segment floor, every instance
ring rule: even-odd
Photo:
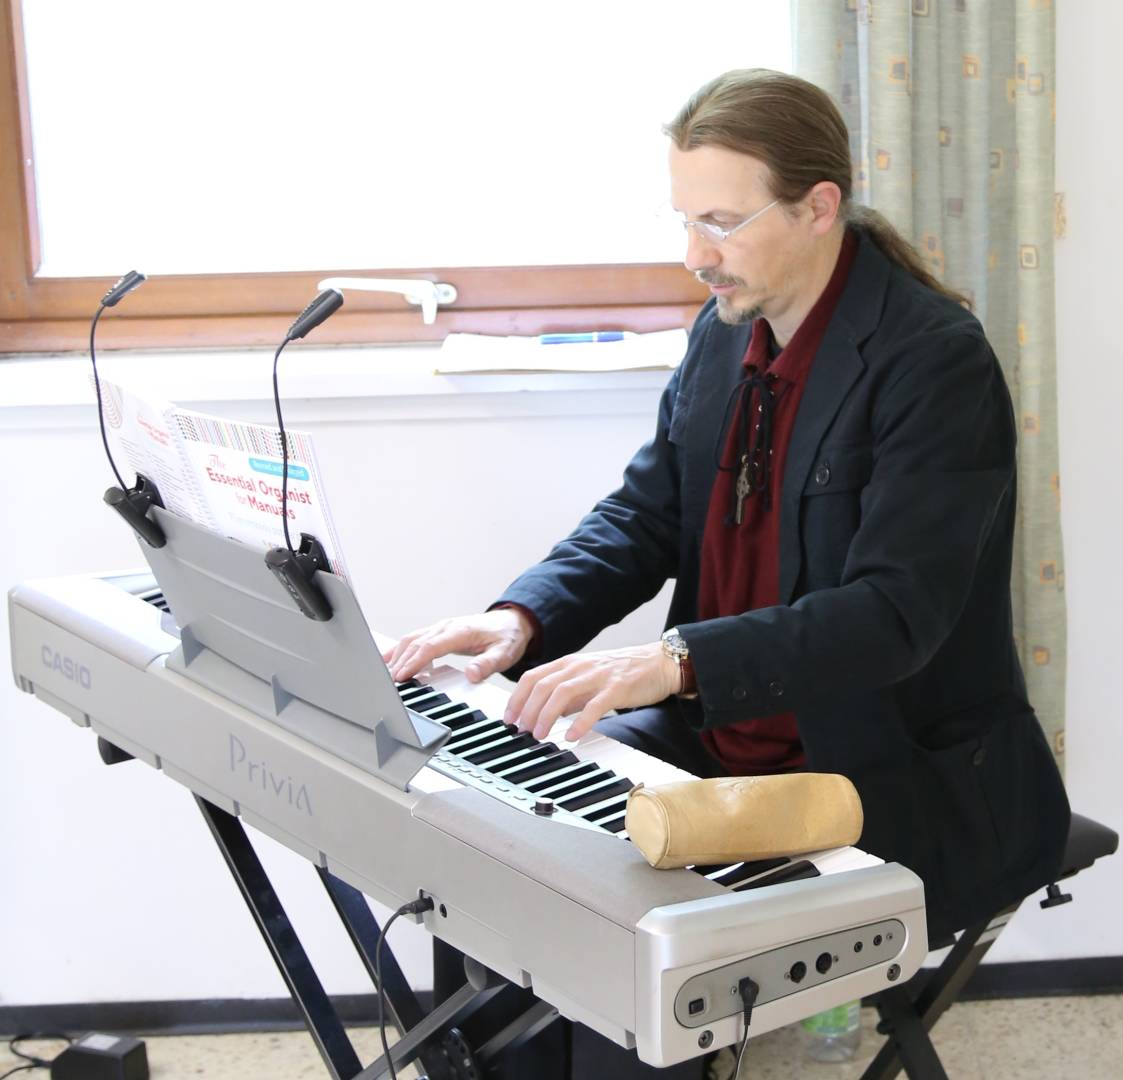
[[[1123,1080],[1123,995],[976,1002],[954,1005],[934,1029],[933,1039],[948,1075],[953,1080]],[[151,1037],[145,1038],[152,1080],[188,1080],[197,1076],[214,1080],[291,1080],[328,1077],[309,1036],[302,1032],[205,1036]],[[781,1029],[751,1041],[739,1080],[773,1080],[808,1077],[812,1080],[856,1080],[882,1041],[874,1029],[876,1013],[864,1009],[862,1046],[856,1058],[845,1065],[825,1065],[803,1061],[798,1028]],[[360,1028],[350,1032],[361,1060],[368,1064],[381,1052],[378,1028]],[[733,1057],[729,1052],[714,1064],[711,1080],[731,1080]],[[47,1057],[58,1050],[61,1044],[24,1043],[21,1049]],[[0,1076],[23,1062],[9,1053],[5,1044],[0,1049]],[[46,1071],[33,1070],[17,1076],[46,1077]],[[402,1080],[418,1076],[411,1068],[400,1073]]]

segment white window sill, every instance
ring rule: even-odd
[[[643,371],[513,374],[509,373],[436,375],[440,348],[432,345],[289,347],[282,355],[279,368],[280,387],[287,421],[322,412],[329,401],[351,418],[376,416],[391,408],[395,416],[484,416],[494,413],[569,413],[580,398],[580,412],[634,411],[625,401],[639,391],[645,408],[670,377],[670,371]],[[257,419],[267,403],[271,411],[273,349],[240,350],[109,351],[98,355],[99,376],[125,384],[142,394],[204,411],[231,412],[230,406],[240,406],[247,419]],[[6,428],[42,423],[45,409],[56,418],[94,406],[89,355],[19,355],[0,360],[0,421]]]

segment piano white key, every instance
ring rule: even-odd
[[[576,797],[592,787],[612,782],[618,777],[606,775],[604,771],[594,771],[571,778],[563,778],[537,790],[536,796],[546,798],[569,798]],[[565,794],[561,797],[554,794],[559,790],[564,790]]]
[[[510,732],[503,731],[496,733],[490,733],[490,738],[477,741],[465,746],[461,749],[450,751],[464,757],[491,749],[511,742],[513,738]],[[480,767],[490,771],[490,762],[485,762]]]
[[[858,848],[850,846],[830,849],[799,856],[812,861],[821,874],[830,874],[871,867],[881,864],[881,859]]]
[[[573,717],[560,719],[548,737],[561,750],[571,750],[581,763],[591,762],[637,784],[652,786],[696,779],[692,774],[595,732],[588,733],[575,743],[566,742],[564,734],[573,721]],[[510,696],[509,683],[497,676],[483,683],[472,684],[460,670],[449,666],[440,666],[419,676],[418,681],[447,695],[451,702],[461,702],[481,711],[491,720],[501,720]],[[875,866],[882,862],[877,857],[853,847],[844,847],[798,856],[812,862],[822,875]],[[548,778],[552,786],[563,781],[567,775],[580,766],[567,766]],[[735,864],[731,863],[714,874],[728,873]],[[618,838],[627,839],[627,830],[615,834]],[[537,777],[532,783],[537,784],[548,777]],[[509,771],[518,771],[512,764]]]
[[[445,745],[452,753],[464,754],[470,745],[475,751],[481,749],[486,745],[497,740],[501,737],[510,738],[509,733],[495,727],[496,721],[485,721],[478,725],[470,725],[455,732]]]
[[[617,794],[575,811],[578,815],[590,820],[614,805],[619,804],[622,813],[628,797]],[[612,814],[604,820],[610,820],[618,815]]]
[[[586,794],[591,794],[597,790],[618,783],[621,778],[615,775],[592,774],[589,783],[556,797],[559,803],[572,799],[583,798]],[[542,797],[553,797],[549,788],[540,793]]]
[[[481,767],[494,774],[498,775],[499,771],[506,768],[524,767],[537,758],[528,758],[537,751],[539,744],[522,747],[507,754],[484,763]],[[523,761],[524,757],[528,759]]]

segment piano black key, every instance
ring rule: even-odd
[[[612,833],[617,834],[623,831],[625,826],[625,814],[619,814],[618,816],[597,823],[603,828]]]
[[[589,762],[590,768],[586,770],[574,770],[567,774],[564,780],[558,782],[537,787],[536,793],[541,796],[552,798],[557,802],[561,797],[574,795],[596,783],[598,784],[607,780],[615,779],[615,773]]]
[[[557,785],[563,780],[581,775],[592,775],[600,769],[595,762],[577,760],[575,764],[567,765],[556,768],[549,773],[541,775],[533,780],[523,782],[522,786],[528,791],[535,794],[541,794]]]
[[[424,713],[427,708],[436,707],[447,702],[447,698],[443,695],[436,692],[429,692],[415,695],[403,700],[403,704],[408,708],[417,712]],[[445,701],[441,702],[441,698],[445,698]]]
[[[452,743],[466,738],[479,732],[490,730],[504,730],[502,722],[482,716],[482,718],[452,729],[452,734],[448,742]]]
[[[532,733],[522,733],[508,738],[503,742],[496,745],[461,755],[472,764],[480,765],[506,755],[514,750],[534,745],[535,741]]]
[[[399,694],[407,690],[417,687],[421,685],[416,679],[412,679],[399,683],[395,683],[395,687]]]
[[[808,860],[796,860],[783,867],[752,880],[746,881],[734,887],[734,891],[745,891],[790,881],[796,881],[820,876],[819,872],[813,863]]]
[[[595,824],[610,819],[622,813],[626,808],[628,797],[626,793],[623,797],[614,798],[600,806],[594,804],[578,811],[578,815]]]
[[[595,803],[600,802],[612,795],[619,794],[626,794],[635,786],[629,778],[617,778],[609,785],[575,795],[569,799],[555,800],[563,809],[575,811]]]
[[[452,751],[467,762],[470,755],[480,754],[492,750],[502,753],[506,753],[512,741],[512,733],[505,731],[491,733],[485,737],[462,745],[459,750]]]
[[[446,718],[453,717],[473,711],[471,706],[464,703],[456,702],[425,713],[432,719],[439,720],[443,722]]]
[[[449,729],[455,732],[464,729],[470,725],[479,723],[489,719],[481,710],[473,710],[467,713],[446,717],[441,720]]]
[[[415,682],[412,686],[404,690],[399,690],[399,695],[403,701],[407,701],[412,698],[417,698],[438,692],[433,687]]]
[[[470,744],[479,748],[482,744],[480,740],[491,741],[506,732],[506,727],[499,721],[489,721],[477,726],[472,726],[456,733],[444,744],[443,749],[455,753],[459,753]]]
[[[498,758],[490,759],[484,770],[498,776],[502,775],[506,771],[520,768],[543,757],[557,752],[556,748],[550,744],[533,743],[509,752]]]
[[[786,867],[791,860],[787,857],[734,864],[720,873],[708,875],[710,880],[727,887],[731,887],[748,879],[778,868]]]
[[[545,749],[546,753],[539,755],[533,763],[528,762],[525,766],[521,763],[517,766],[493,769],[496,775],[514,784],[522,784],[531,790],[527,782],[546,775],[552,775],[559,769],[579,761],[571,751],[560,751],[553,743],[541,744],[541,749]]]
[[[408,708],[427,716],[434,710],[451,703],[447,695],[438,692],[423,699],[414,698],[406,703]]]

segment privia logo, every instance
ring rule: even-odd
[[[41,651],[41,659],[44,666],[85,689],[90,689],[92,685],[92,676],[89,668],[75,659],[57,651],[48,644],[43,644]]]
[[[292,776],[285,773],[275,773],[264,759],[255,759],[249,754],[245,745],[236,735],[229,734],[229,770],[241,776],[246,782],[311,817],[313,813],[306,784],[295,782]]]

